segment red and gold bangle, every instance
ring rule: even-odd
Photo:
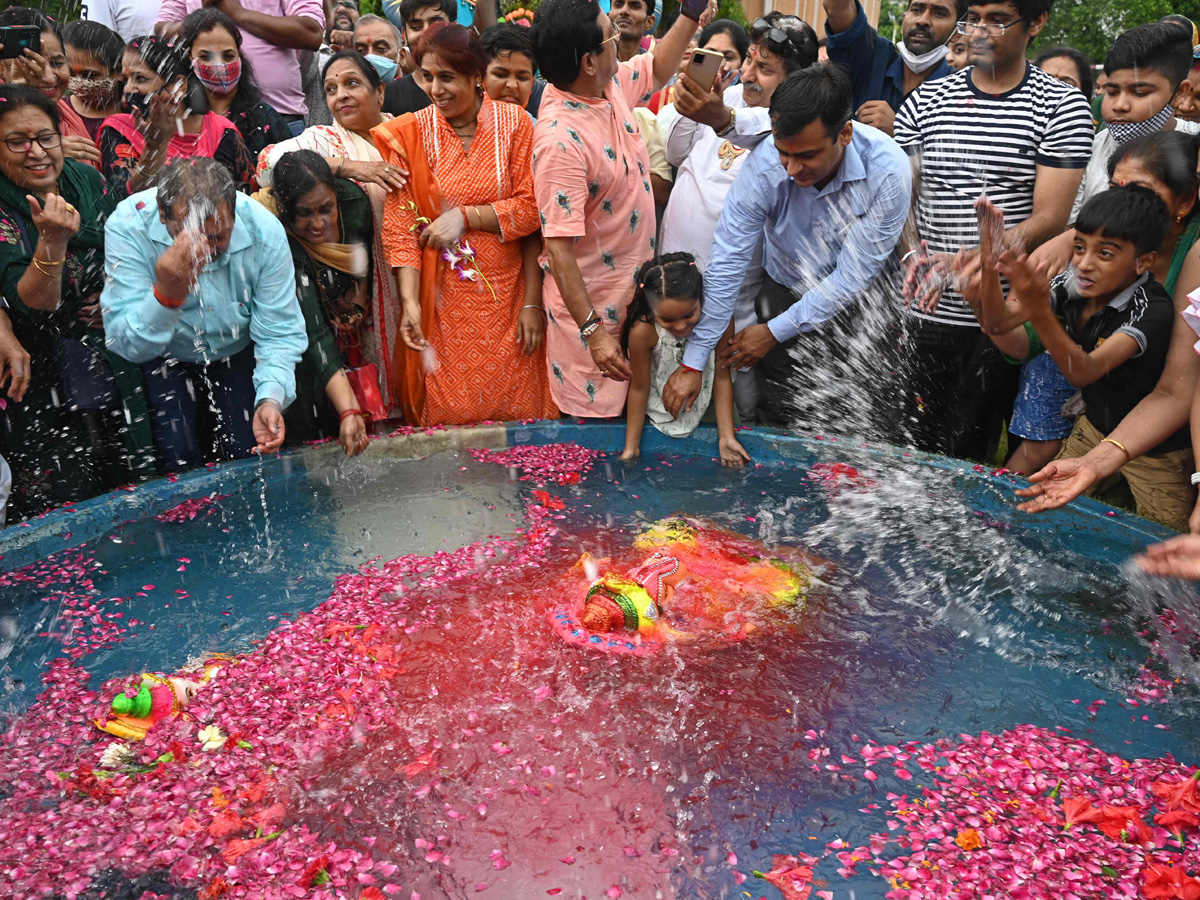
[[[180,307],[186,302],[186,298],[178,299],[168,297],[162,294],[155,284],[153,290],[153,294],[156,300],[162,305],[167,308],[176,309]]]
[[[362,411],[358,409],[349,409],[342,412],[339,417],[339,424],[347,418],[353,415],[357,415],[361,417],[365,417]]]

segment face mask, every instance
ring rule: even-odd
[[[235,59],[227,63],[208,64],[197,61],[193,63],[193,72],[199,81],[209,90],[217,94],[227,94],[232,92],[238,85],[241,73],[241,59]]]
[[[935,48],[923,54],[918,55],[911,52],[901,39],[896,45],[897,50],[907,68],[916,74],[920,74],[934,67],[948,55],[948,47],[944,45]]]
[[[89,107],[98,108],[106,107],[114,100],[115,78],[91,79],[73,76],[69,80],[69,90],[72,95],[77,97]]]
[[[131,113],[136,111],[144,120],[148,115],[148,110],[152,94],[140,93],[130,93],[124,95],[124,105]]]
[[[372,54],[364,57],[375,69],[383,81],[387,82],[394,79],[397,69],[397,63],[389,58]]]
[[[1173,106],[1168,103],[1161,111],[1151,118],[1139,123],[1108,123],[1108,129],[1119,147],[1137,138],[1157,133],[1162,129],[1175,113]]]

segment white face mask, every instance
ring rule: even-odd
[[[934,67],[948,55],[948,47],[944,45],[939,46],[921,55],[913,54],[901,40],[896,43],[896,47],[907,68],[916,74],[920,74]]]

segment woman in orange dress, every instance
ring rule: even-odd
[[[535,245],[523,251],[523,239],[540,228],[531,172],[533,127],[528,114],[513,104],[492,101],[481,91],[487,57],[478,39],[462,25],[438,24],[426,30],[417,45],[418,74],[434,104],[376,127],[371,133],[386,162],[403,165],[409,172],[408,185],[387,195],[383,241],[389,264],[397,269],[403,312],[393,365],[394,390],[408,419],[416,424],[448,424],[558,416],[550,392],[542,342],[545,326]]]

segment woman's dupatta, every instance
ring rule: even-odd
[[[375,127],[371,133],[377,147],[385,162],[403,166],[409,173],[408,187],[417,206],[418,215],[431,223],[443,212],[443,200],[420,136],[420,129],[414,114],[406,114]],[[421,353],[408,348],[398,333],[394,340],[391,375],[393,400],[398,400],[405,419],[412,424],[420,424],[425,395],[424,362]],[[445,264],[436,248],[427,245],[423,250],[420,283],[421,330],[427,339],[433,334],[436,321],[436,297]]]

